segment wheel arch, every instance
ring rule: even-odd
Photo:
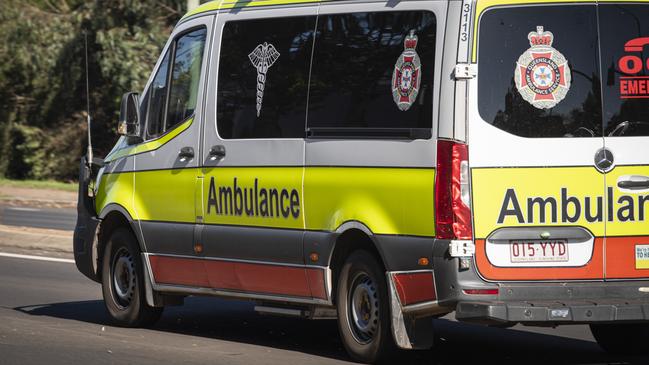
[[[93,247],[96,257],[96,271],[98,279],[101,281],[101,272],[100,268],[103,260],[104,250],[106,244],[112,232],[119,228],[125,228],[129,230],[137,242],[141,252],[145,252],[140,235],[137,233],[136,224],[131,215],[123,206],[115,203],[112,203],[103,208],[100,214],[99,213],[100,223],[97,232],[97,238]]]
[[[387,270],[385,258],[380,246],[377,242],[375,235],[368,227],[361,222],[357,221],[349,221],[344,223],[335,231],[336,237],[329,260],[328,265],[332,276],[331,289],[332,303],[336,303],[336,292],[340,270],[345,261],[350,254],[356,250],[361,249],[365,250],[374,255],[383,270]]]

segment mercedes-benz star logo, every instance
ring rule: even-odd
[[[607,172],[611,170],[613,166],[614,162],[614,157],[611,151],[606,148],[601,148],[596,152],[594,160],[597,169],[602,172]]]

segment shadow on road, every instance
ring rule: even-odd
[[[336,321],[330,320],[309,321],[300,319],[264,316],[255,313],[251,302],[230,301],[211,298],[190,297],[186,299],[184,306],[166,308],[163,317],[151,330],[257,345],[305,353],[340,360],[349,360],[339,339]],[[593,342],[511,329],[503,329],[460,323],[443,319],[434,320],[435,334],[435,347],[430,351],[400,351],[392,364],[482,364],[487,363],[510,364],[648,364],[649,359],[627,358],[614,358],[607,355]],[[110,320],[102,300],[61,303],[14,308],[31,315],[52,317],[110,326]]]

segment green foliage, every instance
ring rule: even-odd
[[[142,90],[173,25],[183,13],[184,0],[99,0],[91,1],[69,0],[4,0],[0,10],[0,132],[0,176],[20,178],[74,180],[77,176],[79,158],[86,151],[86,115],[84,39],[87,34],[88,45],[93,143],[96,155],[103,156],[108,152],[117,138],[115,131],[121,97],[124,92]]]

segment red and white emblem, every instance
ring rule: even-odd
[[[420,59],[415,49],[419,40],[412,29],[404,41],[404,50],[396,62],[392,77],[392,90],[393,100],[401,111],[405,111],[409,109],[416,99],[420,87],[421,69],[421,64]]]
[[[531,47],[520,56],[517,62],[515,72],[515,82],[519,93],[524,99],[538,109],[548,109],[553,107],[565,98],[569,90],[571,82],[571,73],[565,57],[552,46],[554,36],[550,31],[544,31],[543,26],[537,26],[537,32],[529,32],[528,37]]]

